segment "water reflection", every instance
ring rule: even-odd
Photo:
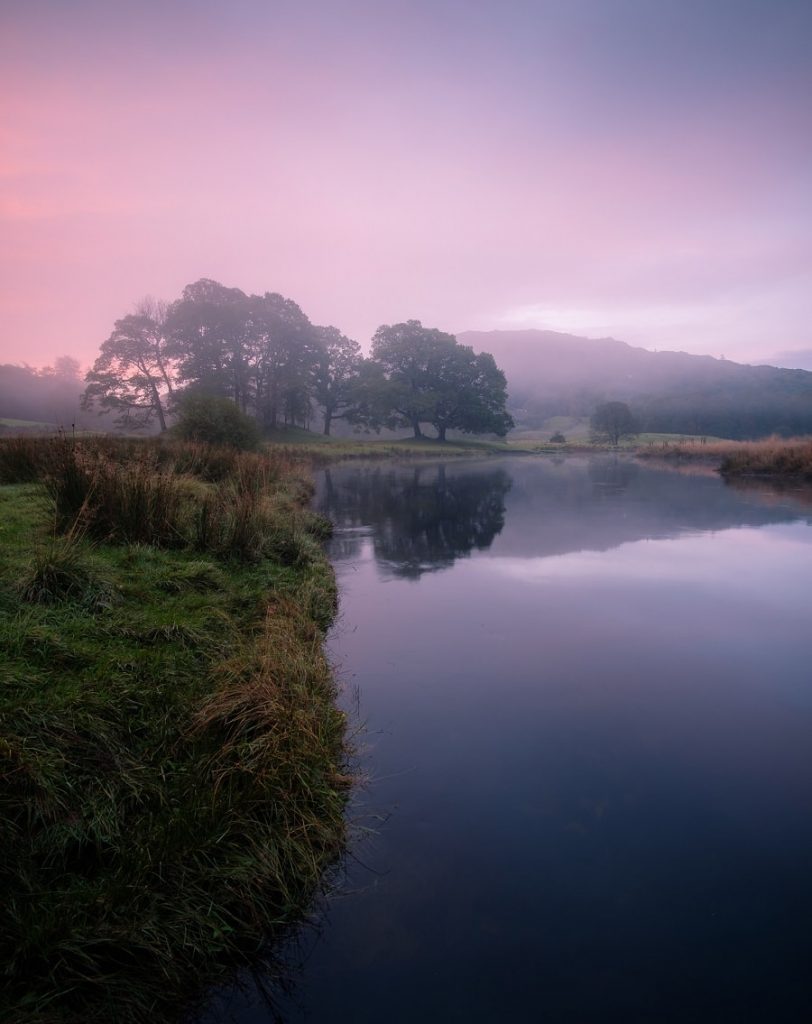
[[[562,459],[504,459],[496,467],[490,463],[434,465],[351,465],[325,470],[317,488],[317,505],[337,526],[330,556],[339,563],[359,558],[363,539],[371,536],[375,558],[384,575],[410,579],[445,568],[475,550],[495,556],[542,557],[581,551],[607,551],[624,543],[787,522],[809,512],[798,489],[779,491],[763,486],[725,486],[717,475],[675,473],[669,469],[641,465],[630,458],[605,456]]]
[[[504,527],[505,497],[510,488],[510,479],[504,468],[489,469],[439,465],[415,465],[404,467],[355,467],[324,471],[317,501],[320,511],[331,519],[338,527],[333,557],[343,559],[358,557],[362,536],[371,533],[375,556],[382,569],[395,578],[418,579],[423,573],[446,568],[475,549],[485,550]]]
[[[350,817],[367,823],[374,812],[376,832],[348,863],[348,898],[332,902],[322,939],[310,952],[296,998],[283,1008],[290,1022],[345,1024],[623,1020],[625,1024],[798,1023],[812,1018],[809,980],[812,834],[812,644],[808,612],[812,566],[812,513],[796,493],[727,488],[717,475],[688,476],[618,458],[564,460],[516,459],[439,466],[344,466],[323,474],[317,495],[322,508],[338,522],[332,549],[341,588],[342,617],[330,640],[344,677],[359,687],[369,747],[363,764],[375,782],[357,793]],[[247,1000],[231,1002],[212,1020],[269,1024],[268,1010]]]

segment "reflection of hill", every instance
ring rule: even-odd
[[[323,471],[319,478],[317,500],[320,510],[333,519],[339,529],[332,544],[333,558],[352,559],[359,555],[361,537],[371,535],[376,560],[394,575],[416,579],[424,572],[444,568],[476,549],[494,556],[543,557],[583,550],[604,551],[626,542],[673,537],[688,532],[716,531],[812,518],[808,507],[792,493],[784,495],[762,488],[754,490],[728,487],[718,476],[691,476],[613,456],[553,459],[513,458],[485,464],[346,466]]]
[[[418,578],[422,573],[450,566],[456,559],[489,546],[504,525],[504,497],[510,487],[510,479],[504,468],[458,466],[417,465],[406,467],[349,467],[324,471],[320,481],[317,499],[319,510],[330,517],[341,530],[334,540],[333,557],[350,558],[358,554],[360,537],[351,533],[351,528],[362,526],[370,527],[376,559],[397,577]]]
[[[632,460],[605,456],[591,459],[568,459],[557,463],[544,459],[509,460],[512,488],[507,504],[505,529],[491,550],[492,555],[535,556],[557,555],[582,550],[607,550],[626,542],[673,537],[686,532],[717,531],[811,518],[801,504],[790,497],[780,500],[757,491],[730,488],[717,476],[691,476],[664,469],[640,465]]]

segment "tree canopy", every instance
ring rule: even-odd
[[[470,347],[460,345],[452,335],[423,326],[419,321],[411,320],[404,323],[380,326],[373,338],[372,358],[381,368],[386,385],[382,403],[388,411],[388,422],[396,426],[410,426],[418,438],[422,436],[421,423],[429,423],[435,427],[439,440],[445,440],[448,428],[471,433],[493,433],[503,436],[514,424],[506,409],[506,379],[489,354],[476,355]]]
[[[315,410],[321,409],[325,435],[337,419],[365,429],[407,426],[420,438],[423,424],[432,424],[442,441],[448,430],[504,435],[514,424],[505,410],[506,380],[490,355],[459,344],[453,336],[413,321],[380,327],[373,338],[371,358],[363,358],[360,345],[334,326],[315,326],[296,303],[275,292],[252,295],[205,278],[186,286],[180,298],[169,306],[147,301],[117,322],[87,378],[83,405],[115,411],[122,426],[146,426],[155,419],[164,431],[181,395],[200,394],[228,400],[267,431],[281,423],[309,427]]]
[[[636,435],[639,431],[639,427],[627,404],[615,400],[598,405],[590,421],[590,426],[594,436],[607,439],[612,445],[617,445],[621,439]]]
[[[115,412],[118,426],[147,426],[156,416],[162,430],[166,429],[167,403],[173,396],[173,373],[168,346],[165,304],[147,298],[138,305],[135,312],[115,322],[112,334],[101,346],[101,353],[86,377],[86,388],[82,398],[82,409],[90,409],[97,405],[101,410]]]

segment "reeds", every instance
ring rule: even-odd
[[[812,480],[812,438],[785,438],[773,436],[758,441],[728,441],[667,443],[638,450],[637,458],[665,458],[680,461],[700,461],[716,463],[724,477],[757,476],[786,479]]]
[[[749,444],[725,455],[720,466],[720,471],[724,477],[759,476],[781,479],[790,479],[812,481],[812,440],[804,438],[787,440],[772,438],[767,441]]]

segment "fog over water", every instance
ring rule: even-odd
[[[332,550],[341,589],[341,614],[329,640],[352,709],[356,690],[364,727],[358,759],[370,782],[356,793],[349,815],[358,827],[342,892],[330,901],[318,930],[303,935],[304,963],[284,1011],[288,1021],[376,1023],[386,1021],[797,1021],[808,1019],[812,848],[812,702],[809,601],[812,572],[812,514],[803,494],[731,489],[714,475],[686,475],[609,457],[586,459],[505,459],[447,464],[348,465],[321,472],[316,503],[338,523]],[[212,1019],[257,1024],[273,1019],[264,1004],[244,995],[217,1003]]]

